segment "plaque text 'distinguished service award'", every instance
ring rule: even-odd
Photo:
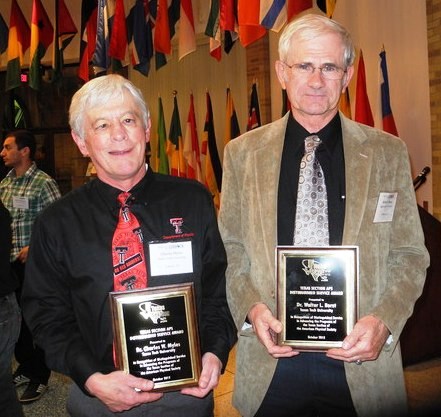
[[[352,329],[358,317],[358,247],[352,246],[333,246],[306,248],[287,246],[277,246],[276,253],[277,316],[283,325],[283,330],[278,336],[278,343],[282,345],[289,345],[298,350],[307,351],[321,351],[341,346],[343,340]]]
[[[143,290],[110,293],[110,302],[112,313],[116,364],[118,368],[136,376],[152,380],[155,384],[154,391],[169,391],[197,385],[201,370],[201,359],[193,287],[192,283],[147,288]]]

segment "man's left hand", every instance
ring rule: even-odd
[[[202,369],[198,385],[199,386],[195,387],[185,388],[181,390],[181,394],[191,395],[196,397],[201,398],[205,397],[210,391],[217,387],[221,373],[222,363],[218,357],[212,353],[208,352],[203,355],[202,360]]]
[[[360,319],[355,325],[352,331],[344,340],[341,348],[332,348],[327,351],[327,356],[339,360],[347,362],[366,361],[371,361],[377,359],[390,333],[389,330],[381,320],[371,314]]]

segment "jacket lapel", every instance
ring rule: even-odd
[[[345,159],[346,195],[346,210],[343,235],[343,245],[351,245],[355,243],[359,234],[364,212],[366,207],[373,159],[373,150],[370,146],[366,146],[367,137],[363,131],[357,124],[346,118],[341,113],[344,153]]]

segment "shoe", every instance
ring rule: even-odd
[[[35,401],[39,399],[44,393],[47,389],[47,385],[37,382],[33,382],[31,381],[19,400],[22,403],[30,403]]]
[[[18,374],[13,376],[13,382],[16,387],[17,387],[21,386],[30,382],[30,379],[24,375],[22,374]]]

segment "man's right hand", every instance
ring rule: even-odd
[[[161,398],[163,394],[150,391],[154,388],[154,383],[148,379],[139,378],[121,371],[116,371],[109,374],[96,373],[91,375],[85,383],[85,387],[92,396],[94,396],[104,403],[112,412],[117,412],[126,411],[141,404],[155,401]]]
[[[269,308],[264,303],[258,303],[253,306],[248,313],[248,318],[252,326],[255,333],[260,341],[266,348],[269,354],[275,358],[290,357],[296,356],[300,352],[295,351],[289,346],[280,346],[276,344],[276,335],[282,331],[282,323],[274,317]]]

